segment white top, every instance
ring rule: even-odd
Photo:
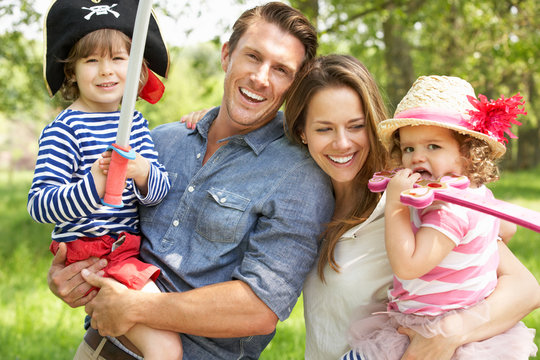
[[[376,310],[385,310],[385,304],[387,300],[387,291],[392,281],[392,272],[386,253],[384,237],[384,216],[385,196],[384,194],[373,212],[365,222],[354,227],[345,233],[336,245],[335,252],[335,258],[340,267],[340,272],[336,273],[327,265],[324,271],[326,283],[322,282],[317,273],[316,265],[309,274],[304,285],[304,313],[306,325],[306,340],[305,359],[312,360],[319,359],[323,360],[336,359],[349,350],[347,339],[347,332],[354,313],[354,317],[366,317]]]

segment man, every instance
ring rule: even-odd
[[[161,275],[157,282],[163,293],[152,294],[128,290],[94,274],[104,265],[93,258],[64,268],[61,247],[49,271],[49,285],[52,291],[73,307],[86,304],[86,312],[92,316],[91,324],[101,335],[120,336],[136,323],[181,333],[185,359],[256,359],[273,336],[277,322],[288,317],[301,291],[304,278],[314,263],[318,248],[318,237],[333,212],[333,199],[330,183],[306,152],[289,143],[284,136],[282,115],[278,110],[292,81],[305,62],[316,55],[317,40],[315,30],[302,14],[285,4],[274,2],[247,11],[236,21],[230,40],[222,46],[222,67],[225,72],[224,93],[221,106],[212,110],[191,131],[179,123],[163,125],[155,129],[152,134],[161,162],[170,174],[171,192],[158,207],[141,209],[141,226],[144,238],[141,250],[142,259],[161,268]],[[78,352],[94,353],[101,344],[108,354],[102,358],[116,358],[122,346],[116,339],[105,340],[90,328]],[[91,285],[102,287],[98,294],[85,295]]]

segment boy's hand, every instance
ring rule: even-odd
[[[107,151],[101,154],[101,158],[99,158],[93,163],[90,171],[93,177],[97,192],[101,199],[105,195],[105,191],[106,185],[107,175],[110,163],[111,155],[111,151]]]
[[[144,157],[137,152],[135,160],[128,161],[127,172],[126,178],[131,178],[135,183],[137,187],[142,194],[146,194],[148,189],[148,180],[150,169],[150,162]]]
[[[132,178],[142,194],[147,194],[147,185],[150,169],[150,165],[149,161],[137,152],[135,160],[129,160],[128,163],[126,173],[126,179]],[[100,197],[103,197],[105,193],[106,180],[111,161],[112,151],[110,150],[101,154],[101,156],[92,166],[91,170]],[[100,189],[101,184],[103,187],[103,192],[100,192],[101,188]]]

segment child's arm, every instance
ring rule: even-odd
[[[408,169],[402,169],[390,181],[387,188],[387,199],[385,211],[385,242],[389,260],[394,274],[403,279],[410,279],[417,278],[427,273],[440,263],[450,252],[455,246],[454,242],[437,230],[430,228],[421,228],[414,234],[411,227],[409,208],[400,202],[400,193],[404,190],[411,188],[421,175],[414,174]]]
[[[148,191],[148,181],[150,169],[150,164],[148,160],[138,153],[136,153],[136,158],[133,160],[129,160],[127,164],[126,179],[132,179],[142,195],[146,195]],[[112,152],[108,151],[102,155],[102,159],[99,160],[99,168],[104,174],[108,174],[108,172],[111,160]]]
[[[442,321],[442,326],[454,335],[445,337],[440,335],[430,338],[425,338],[409,329],[400,328],[399,332],[406,334],[410,337],[411,343],[402,359],[435,359],[450,358],[446,355],[450,349],[452,354],[457,347],[471,342],[484,340],[499,334],[509,329],[530,312],[540,307],[540,287],[536,279],[530,272],[514,255],[503,242],[498,241],[500,260],[498,271],[498,283],[493,293],[486,299],[486,303],[489,308],[489,321],[477,321],[478,316],[470,314],[476,311],[475,306],[446,317]]]
[[[58,123],[44,130],[40,140],[38,155],[33,181],[29,192],[27,207],[29,213],[36,222],[47,223],[56,223],[67,222],[93,214],[101,205],[100,200],[104,193],[106,177],[99,168],[99,159],[93,163],[89,172],[76,178],[76,173],[83,174],[85,165],[81,160],[76,137],[70,128]]]

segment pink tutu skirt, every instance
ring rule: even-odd
[[[450,329],[443,329],[440,320],[448,315],[464,313],[462,309],[450,311],[440,316],[423,316],[393,312],[378,313],[369,317],[353,321],[349,330],[348,339],[352,349],[358,353],[363,360],[400,360],[409,345],[409,337],[397,332],[397,327],[402,326],[414,330],[421,335],[428,338],[438,335],[450,336],[460,331],[463,327],[463,321],[472,321],[476,323],[486,322],[489,318],[486,306],[480,303],[458,318],[462,323],[458,322]],[[512,328],[503,333],[482,341],[470,343],[459,347],[454,354],[451,360],[476,360],[480,359],[501,360],[525,360],[536,355],[537,348],[534,342],[535,330],[528,328],[520,321]]]

